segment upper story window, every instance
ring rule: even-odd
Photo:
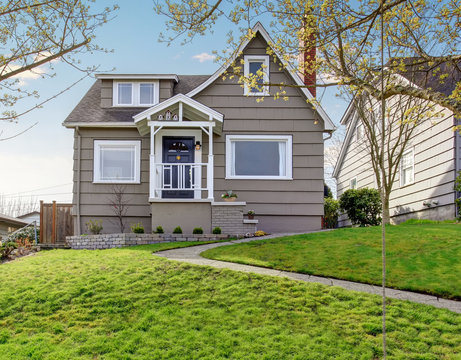
[[[150,82],[132,82],[128,81],[118,82],[114,81],[113,88],[113,106],[151,106],[159,102],[159,85],[158,81]]]
[[[350,189],[357,189],[357,179],[358,178],[354,177],[350,179]]]
[[[405,186],[414,183],[414,151],[415,150],[412,149],[405,151],[402,156],[400,166],[400,184],[401,186]]]
[[[141,141],[132,141],[120,140],[116,141],[108,140],[94,140],[94,183],[140,183],[140,161]]]
[[[281,179],[288,180],[292,179],[292,137],[284,135],[227,135],[226,140],[226,178],[231,179]]]
[[[245,83],[245,88],[244,95],[263,96],[269,96],[269,87],[261,85],[269,82],[269,56],[265,55],[262,56],[258,55],[245,55],[244,58],[244,76],[250,79],[255,78],[258,85],[252,87]]]

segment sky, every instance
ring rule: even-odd
[[[62,123],[93,83],[94,78],[86,78],[58,97],[19,119],[15,124],[0,124],[0,139],[14,135],[38,123],[23,134],[8,140],[0,141],[0,201],[9,202],[20,199],[23,203],[34,202],[40,200],[70,203],[72,199],[73,131],[63,127]],[[225,26],[216,26],[213,34],[195,38],[191,44],[181,45],[180,40],[168,46],[158,41],[159,35],[164,29],[165,18],[154,13],[152,0],[122,0],[117,3],[120,7],[116,14],[116,18],[106,24],[96,32],[96,44],[113,51],[109,53],[96,53],[82,57],[83,64],[98,65],[100,72],[135,73],[213,74],[220,66],[213,61],[212,50],[223,50],[226,45],[226,35],[229,29]],[[58,61],[54,66],[56,70],[56,77],[43,79],[30,77],[21,78],[23,85],[29,89],[37,89],[42,100],[61,91],[80,79],[84,75],[73,68]],[[336,89],[330,88],[325,92],[318,90],[322,106],[333,121],[338,125],[347,105],[344,100],[335,96]],[[262,22],[270,34],[269,23]],[[28,105],[34,104],[38,101],[30,99]]]

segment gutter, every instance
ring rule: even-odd
[[[78,125],[77,127],[76,125],[75,130],[75,131],[77,135],[77,174],[76,195],[76,209],[77,215],[76,213],[77,219],[77,235],[81,235],[81,228],[80,207],[80,196],[81,174],[81,136]]]

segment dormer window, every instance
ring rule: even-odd
[[[269,87],[261,85],[269,82],[269,56],[265,55],[264,56],[256,55],[245,55],[244,58],[244,76],[250,80],[256,78],[257,86],[251,86],[246,83],[244,94],[252,96],[269,96]]]
[[[150,82],[132,82],[128,81],[118,82],[114,81],[113,90],[113,106],[138,106],[140,107],[156,105],[159,101],[159,85],[158,81]]]

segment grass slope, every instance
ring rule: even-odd
[[[291,271],[332,277],[372,284],[381,284],[381,227],[376,227],[339,229],[334,231],[294,236],[215,248],[201,254],[207,258],[235,262]],[[448,298],[461,299],[461,225],[457,224],[424,224],[389,226],[387,230],[387,285],[395,288],[428,293]]]
[[[97,251],[53,250],[1,265],[2,279],[0,290],[0,359],[23,359],[304,359],[375,359],[380,357],[381,302],[380,297],[319,285],[190,265],[154,257],[152,251],[165,248],[165,244]],[[422,305],[390,300],[388,327],[389,359],[454,359],[461,351],[461,315]]]

